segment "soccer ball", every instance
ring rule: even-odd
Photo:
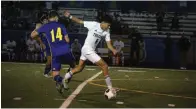
[[[115,91],[111,89],[106,89],[105,93],[104,94],[105,98],[109,100],[115,98],[116,96],[116,91]]]

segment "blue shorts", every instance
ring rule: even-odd
[[[52,71],[60,71],[61,67],[62,62],[63,63],[66,64],[70,64],[74,62],[75,60],[75,59],[72,53],[70,52],[64,55],[56,56],[54,56],[52,58]]]

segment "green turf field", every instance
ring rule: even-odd
[[[174,106],[177,108],[187,108],[192,107],[196,108],[196,71],[169,70],[155,69],[146,69],[124,68],[115,68],[111,67],[110,70],[110,75],[112,79],[113,86],[117,87],[121,89],[117,94],[117,98],[112,100],[106,100],[103,95],[106,88],[104,79],[102,74],[93,80],[88,83],[79,94],[71,103],[68,108],[134,108],[138,107],[141,108],[145,107],[150,108],[165,108]],[[74,77],[69,85],[70,90],[61,95],[56,91],[55,86],[55,82],[50,78],[45,78],[42,73],[44,70],[44,65],[40,64],[27,64],[5,63],[1,63],[1,102],[2,108],[59,108],[66,99],[83,81],[88,79],[100,71],[100,69],[96,67],[87,67],[80,73],[74,76]],[[64,71],[69,67],[63,66],[64,70],[60,73],[64,76]],[[121,104],[117,104],[117,102],[121,102]]]

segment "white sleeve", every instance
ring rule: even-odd
[[[97,23],[98,22],[90,21],[84,21],[84,27],[88,28],[89,30],[93,28]]]
[[[105,41],[111,41],[110,37],[110,33],[107,33],[105,39]]]

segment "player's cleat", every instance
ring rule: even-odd
[[[56,88],[57,90],[61,95],[64,91],[64,87],[62,83],[56,82]]]
[[[53,77],[49,74],[44,74],[43,73],[44,77],[49,78]]]
[[[71,80],[72,78],[72,74],[71,76],[68,80],[67,78],[67,82],[68,84]]]
[[[66,89],[67,91],[68,87],[68,82],[69,84],[68,79],[64,78],[62,82],[64,89]]]
[[[68,83],[71,81],[72,77],[72,76],[68,79],[64,78],[62,82],[64,87],[64,89],[66,89],[67,91],[68,87]]]

